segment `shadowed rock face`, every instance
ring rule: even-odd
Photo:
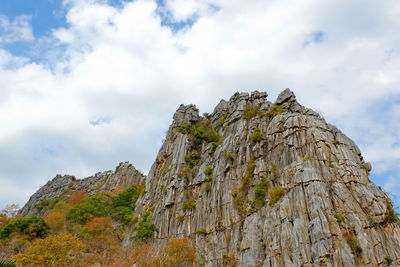
[[[400,227],[390,219],[391,203],[386,194],[369,180],[368,176],[371,166],[364,161],[357,146],[335,127],[327,123],[319,114],[298,104],[293,93],[287,88],[278,97],[274,104],[268,101],[266,93],[237,93],[228,101],[222,100],[208,117],[201,117],[195,106],[191,105],[179,107],[162,146],[146,180],[146,193],[139,198],[136,213],[140,214],[146,206],[154,208],[152,220],[158,229],[157,237],[160,242],[173,238],[190,236],[193,241],[198,255],[206,266],[227,266],[235,262],[239,266],[386,266],[385,257],[389,256],[395,263],[400,264]],[[221,138],[215,138],[216,131]]]
[[[90,195],[103,191],[111,191],[119,187],[127,187],[133,184],[138,184],[145,180],[145,176],[138,171],[129,162],[119,163],[114,172],[112,171],[99,172],[92,176],[82,179],[77,179],[73,176],[69,175],[58,175],[47,183],[31,196],[29,200],[20,211],[22,215],[28,215],[32,214],[45,215],[49,210],[48,201],[56,199],[65,200],[70,196],[72,192],[83,191]]]

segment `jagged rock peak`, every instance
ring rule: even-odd
[[[82,179],[78,179],[70,175],[56,175],[53,179],[49,181],[31,196],[29,200],[21,210],[21,215],[36,214],[43,215],[50,210],[52,203],[50,200],[66,200],[74,191],[83,191],[90,195],[103,191],[111,191],[119,187],[127,187],[133,184],[138,184],[144,181],[146,177],[131,164],[128,162],[121,162],[116,168],[114,172],[111,170],[100,172],[88,177]]]
[[[174,125],[178,127],[180,122],[193,122],[180,129],[171,127],[146,180],[146,193],[139,198],[135,212],[139,215],[147,207],[152,207],[152,221],[157,227],[156,240],[161,243],[175,237],[190,237],[205,267],[228,266],[230,261],[236,266],[381,266],[385,266],[385,257],[400,266],[400,228],[391,215],[394,211],[389,197],[368,178],[371,166],[364,161],[358,148],[354,142],[312,110],[299,105],[292,90],[287,89],[279,94],[275,103],[268,102],[266,93],[261,92],[245,93],[235,93],[228,101],[220,100],[213,113],[201,118],[193,105],[180,107],[174,117]]]

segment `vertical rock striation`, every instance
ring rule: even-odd
[[[337,128],[329,124],[317,113],[300,105],[291,91],[287,89],[278,96],[274,104],[268,101],[266,93],[237,93],[228,101],[221,100],[212,114],[202,118],[194,105],[181,105],[175,114],[165,140],[146,179],[146,193],[139,198],[136,211],[138,215],[146,208],[152,208],[152,222],[158,226],[157,240],[161,241],[179,237],[191,237],[194,242],[198,256],[206,266],[303,266],[385,266],[389,258],[400,265],[400,229],[393,216],[393,208],[387,195],[369,180],[370,163],[365,163],[357,146]]]

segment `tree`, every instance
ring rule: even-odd
[[[58,232],[62,230],[64,226],[65,222],[65,216],[63,213],[54,211],[53,212],[49,212],[46,216],[45,219],[47,222],[50,228],[53,232]]]
[[[147,244],[140,244],[129,251],[129,258],[135,263],[139,264],[139,266],[146,267],[158,267],[163,266],[162,259],[163,258],[156,254],[156,249],[154,246]]]
[[[55,235],[51,235],[44,239],[38,239],[34,240],[26,253],[20,253],[13,257],[19,266],[39,267],[46,266],[55,266],[59,267],[70,266],[77,266],[82,256],[82,252],[84,251],[85,247],[84,243],[71,234],[57,234]]]
[[[30,217],[16,219],[9,222],[4,226],[0,228],[0,239],[4,239],[8,238],[11,234],[15,233],[24,234],[28,235],[31,238],[40,237],[44,237],[47,233],[49,228],[47,224],[43,218],[35,215]]]
[[[164,250],[166,255],[165,262],[168,266],[172,266],[176,267],[181,266],[193,266],[194,261],[196,256],[195,251],[192,246],[190,238],[183,238],[179,239],[173,239],[169,240]]]
[[[81,201],[87,197],[87,196],[86,192],[82,191],[77,191],[73,193],[72,193],[68,200],[67,199],[67,204],[71,206],[73,206],[77,204]]]

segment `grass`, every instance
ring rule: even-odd
[[[213,167],[211,166],[207,166],[204,170],[204,174],[208,176],[210,176],[211,175],[213,171]]]
[[[207,192],[211,191],[212,187],[212,184],[209,182],[205,182],[203,186],[203,189]]]
[[[390,265],[393,261],[393,259],[388,255],[384,257],[384,261],[388,264]]]
[[[243,118],[247,120],[249,120],[257,116],[258,115],[260,115],[260,106],[249,107],[251,106],[247,104],[245,105],[245,109],[243,113]]]
[[[182,207],[183,210],[187,210],[192,209],[196,206],[196,202],[191,196],[190,198],[183,202]]]
[[[262,135],[263,137],[261,130],[259,128],[255,128],[252,133],[252,142],[254,143],[258,142],[262,140]]]
[[[337,222],[337,223],[342,224],[345,220],[347,218],[343,215],[339,213],[335,213],[334,216]]]
[[[385,214],[385,218],[383,222],[385,224],[392,223],[396,223],[400,221],[398,215],[399,214],[395,211],[391,202],[389,199],[386,199],[386,203],[387,209]]]
[[[269,171],[270,171],[272,176],[271,179],[273,182],[277,181],[277,180],[280,176],[280,170],[278,164],[277,164],[273,162],[271,162],[270,165]]]
[[[303,161],[307,161],[313,158],[310,156],[304,156],[306,157],[302,157],[301,160]]]
[[[235,158],[234,159],[234,154],[231,152],[225,152],[224,157],[225,161],[232,162],[234,162]]]
[[[281,105],[278,105],[274,104],[269,107],[268,111],[265,112],[265,116],[266,115],[271,117],[276,115],[285,111]]]
[[[207,235],[208,233],[206,229],[202,228],[199,229],[195,232],[196,234]]]
[[[263,205],[265,204],[265,201],[269,186],[269,183],[265,177],[262,177],[260,183],[256,184],[254,192],[255,196],[256,203],[257,202]]]
[[[253,157],[251,157],[251,158],[247,163],[246,170],[241,180],[239,185],[234,188],[231,193],[231,194],[233,198],[233,204],[235,208],[238,212],[240,216],[241,216],[245,215],[246,211],[246,205],[248,202],[247,194],[249,189],[250,181],[253,176],[255,167],[255,162]]]
[[[199,154],[195,153],[190,153],[192,154],[185,155],[185,162],[189,167],[191,169],[195,167],[193,166],[196,166],[200,159],[201,158]]]
[[[362,250],[361,245],[360,247],[359,241],[357,237],[355,232],[354,227],[353,228],[349,230],[345,230],[344,234],[343,234],[353,254],[358,257],[361,256]]]
[[[271,188],[270,189],[268,193],[270,199],[269,204],[271,207],[275,206],[276,203],[285,195],[286,191],[283,187],[279,186],[275,186]]]

